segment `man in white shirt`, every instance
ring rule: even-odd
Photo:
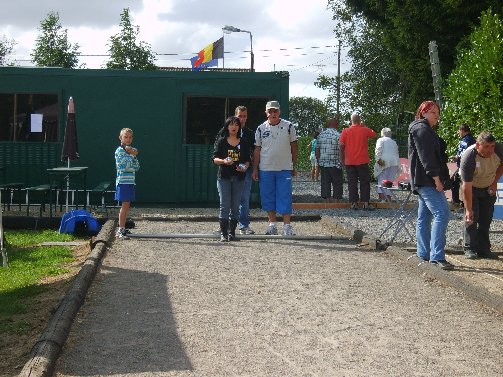
[[[283,235],[288,236],[294,235],[291,224],[292,202],[292,176],[296,175],[295,165],[297,161],[298,149],[295,127],[288,121],[280,118],[280,105],[278,101],[269,101],[266,105],[266,111],[267,120],[258,127],[255,134],[255,139],[253,179],[259,183],[262,208],[267,211],[269,223],[266,234],[272,235],[277,234],[276,213],[281,213],[284,222]]]

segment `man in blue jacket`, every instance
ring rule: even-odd
[[[455,173],[452,185],[452,203],[463,205],[463,201],[460,200],[459,194],[461,179],[459,175],[459,171],[461,156],[465,150],[476,142],[475,138],[471,134],[470,126],[467,124],[463,124],[459,126],[458,133],[461,139],[457,151],[456,156],[451,157],[451,161],[457,164],[458,171]]]

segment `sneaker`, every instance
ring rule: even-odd
[[[367,203],[363,205],[363,210],[370,211],[375,210],[375,207],[372,205]]]
[[[429,262],[440,267],[441,269],[446,270],[450,270],[454,269],[454,266],[450,263],[445,260],[440,260],[436,261],[431,261]]]
[[[477,259],[478,256],[477,255],[473,250],[465,250],[464,254],[467,259]]]
[[[250,227],[245,227],[240,229],[240,234],[243,235],[248,235],[246,234],[250,235],[255,234],[255,230],[254,232]]]
[[[285,236],[293,236],[293,229],[291,225],[292,224],[286,224],[284,225],[283,234]]]
[[[269,225],[265,233],[267,235],[276,235],[278,234],[276,225],[270,224],[272,225]]]
[[[126,240],[130,238],[129,237],[125,230],[122,230],[120,228],[116,234],[116,236],[118,239],[122,239]]]
[[[426,258],[416,255],[420,262],[418,263],[418,267],[422,265],[424,263],[429,263],[429,258]]]

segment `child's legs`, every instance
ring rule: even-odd
[[[131,202],[135,200],[135,184],[118,184],[116,188],[115,200],[121,201],[121,208],[119,212],[119,228],[125,228],[126,219]]]
[[[119,228],[125,228],[126,219],[131,202],[122,202],[121,208],[119,212]]]

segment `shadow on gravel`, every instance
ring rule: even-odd
[[[169,280],[167,276],[161,274],[115,268],[103,267],[93,292],[87,300],[96,301],[108,299],[107,305],[88,305],[94,310],[83,313],[78,325],[78,333],[83,335],[77,339],[72,339],[65,347],[65,354],[58,369],[63,374],[84,376],[95,375],[126,375],[131,373],[164,372],[175,370],[193,370],[192,365],[178,336],[176,320],[173,315],[172,306],[167,295]],[[105,291],[115,286],[114,291]]]

